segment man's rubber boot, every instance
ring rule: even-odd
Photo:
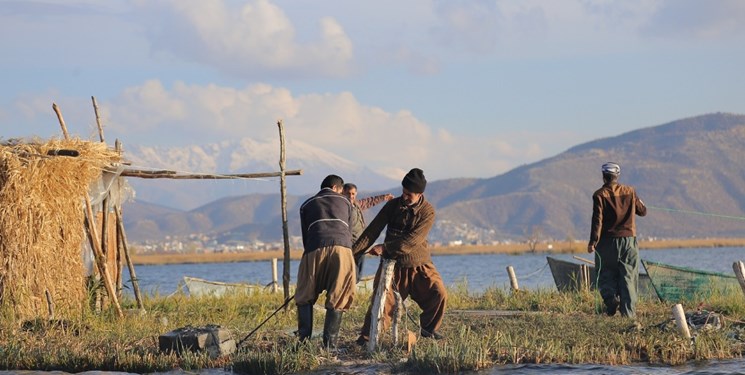
[[[298,316],[298,326],[297,335],[300,341],[304,341],[311,337],[313,328],[313,304],[306,304],[297,306]]]
[[[337,339],[341,324],[343,313],[342,311],[338,311],[331,309],[327,309],[325,318],[323,336],[323,342],[324,348],[331,350],[335,350],[337,345]]]
[[[620,304],[620,302],[615,296],[614,298],[610,298],[603,301],[606,306],[606,313],[608,316],[612,316],[616,314],[617,311]]]

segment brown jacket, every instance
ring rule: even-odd
[[[605,184],[593,194],[593,212],[591,225],[590,244],[595,247],[601,238],[624,237],[636,237],[635,220],[635,215],[641,216],[645,216],[647,212],[646,207],[642,201],[637,195],[635,189],[630,186],[619,184],[616,182],[610,182]]]
[[[352,236],[353,241],[356,241],[362,233],[365,228],[365,221],[363,211],[385,201],[386,195],[384,194],[357,200],[353,205],[352,220],[351,224]]]
[[[367,250],[379,236],[385,226],[387,227],[384,244],[383,257],[396,260],[399,267],[416,267],[431,262],[431,257],[428,247],[427,237],[435,221],[435,211],[433,206],[422,196],[419,202],[411,206],[407,206],[402,203],[401,197],[397,197],[387,202],[354,244],[353,251],[355,255],[360,252]]]

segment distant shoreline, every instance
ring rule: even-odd
[[[264,261],[276,258],[281,262],[284,256],[283,250],[271,250],[269,251],[257,251],[238,253],[171,254],[132,255],[132,262],[136,265],[191,264],[236,262],[255,261]],[[692,239],[648,240],[639,240],[640,249],[700,248],[733,247],[745,247],[745,238],[710,238],[706,239]],[[432,255],[496,254],[517,254],[531,252],[527,243],[515,243],[513,244],[479,245],[447,246],[440,246],[432,247]],[[545,253],[586,253],[586,242],[575,242],[559,241],[551,244],[551,250],[548,244],[538,244],[535,249],[536,252]],[[297,260],[302,256],[302,250],[291,250],[290,259]]]

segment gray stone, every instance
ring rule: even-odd
[[[236,343],[230,331],[217,325],[208,325],[205,327],[192,327],[190,326],[179,328],[159,336],[159,347],[161,352],[168,353],[174,352],[181,354],[186,351],[197,352],[206,352],[213,358],[233,353],[236,349]]]

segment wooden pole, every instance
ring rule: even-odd
[[[574,259],[581,261],[593,266],[595,265],[594,261],[588,260],[588,259],[577,256],[573,256]]]
[[[278,290],[278,273],[277,262],[277,258],[272,258],[272,292],[277,294]]]
[[[56,114],[62,130],[63,135],[65,140],[69,139],[69,135],[64,119],[60,110],[56,103],[53,103],[52,107]]]
[[[164,170],[150,171],[152,170],[142,170],[126,169],[121,174],[122,177],[133,177],[149,179],[163,178],[172,179],[245,179],[258,178],[281,177],[281,172],[267,172],[244,174],[180,174],[176,171]],[[302,170],[286,170],[284,173],[285,176],[294,175],[292,176],[302,175]]]
[[[128,243],[124,226],[121,205],[115,204],[114,211],[116,216],[117,232],[117,241],[120,250],[119,253],[123,253],[129,272],[134,293],[138,308],[142,311],[145,311],[140,292],[139,285],[134,266],[131,260],[128,248]],[[118,154],[122,155],[122,146],[120,141],[116,138],[115,143],[115,149]],[[122,267],[120,263],[120,271]]]
[[[87,216],[87,228],[98,267],[100,273],[104,280],[104,284],[115,308],[119,317],[123,317],[123,313],[119,304],[115,291],[113,287],[104,256],[100,247],[94,221],[95,219],[93,215],[92,207],[90,198],[87,191],[84,196],[85,200],[85,213]],[[58,106],[53,102],[53,108],[56,113],[60,123],[65,139],[70,139],[60,110]]]
[[[100,240],[102,253],[103,253],[106,259],[107,265],[109,260],[109,254],[110,248],[108,239],[109,222],[107,213],[109,206],[108,195],[103,200],[101,206],[101,211],[102,215],[101,220],[101,235]],[[117,285],[116,279],[116,275],[113,275],[114,279],[114,285]],[[119,291],[117,288],[117,296],[119,296]]]
[[[383,259],[381,256],[381,262],[379,267],[381,268],[381,276],[377,284],[371,312],[372,312],[370,335],[370,339],[367,344],[367,348],[369,352],[374,352],[376,349],[378,344],[380,332],[384,317],[386,300],[387,296],[392,284],[394,269],[396,261],[392,259]]]
[[[738,280],[740,286],[744,294],[745,292],[745,264],[741,261],[737,261],[733,263],[733,269]]]
[[[673,306],[672,311],[674,317],[679,331],[685,338],[690,339],[691,337],[684,311],[681,304],[677,304]]]
[[[512,266],[507,266],[507,270],[510,282],[512,292],[513,291],[518,291],[519,289],[518,283],[514,270]]]
[[[99,114],[98,107],[95,97],[91,96],[92,102],[94,109],[99,136],[101,143],[105,143],[103,128],[100,118]]]
[[[580,264],[580,271],[579,290],[582,291],[586,291],[590,290],[590,274],[588,265],[584,264]]]
[[[107,265],[106,259],[100,247],[100,243],[96,240],[98,237],[96,228],[92,218],[94,218],[90,198],[86,192],[85,197],[85,206],[87,217],[88,230],[90,237],[95,239],[91,241],[93,245],[93,249],[99,271],[103,278],[105,286],[119,317],[123,317],[123,313],[116,294]]]
[[[279,163],[280,171],[280,189],[281,201],[282,223],[284,246],[283,277],[283,281],[284,295],[285,299],[289,298],[290,278],[290,251],[289,236],[287,214],[287,200],[286,196],[285,169],[286,158],[285,151],[285,143],[283,123],[280,119],[277,124],[279,130],[280,146],[280,159]]]
[[[121,244],[130,275],[134,293],[138,308],[144,311],[144,307],[141,296],[138,281],[133,263],[132,263],[128,249],[128,244],[126,235],[124,228],[120,206],[115,211],[118,229],[117,231],[119,243]]]

